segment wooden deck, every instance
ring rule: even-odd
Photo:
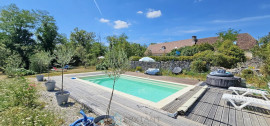
[[[192,126],[201,125],[201,124],[183,117],[178,117],[176,120],[168,116],[168,112],[162,110],[151,107],[148,105],[136,102],[128,98],[115,94],[111,106],[111,110],[110,115],[114,115],[119,125],[140,126]],[[92,109],[92,111],[98,115],[102,115],[105,114],[108,105],[111,92],[106,91],[102,89],[80,81],[71,79],[73,77],[89,75],[100,74],[101,73],[86,73],[82,74],[70,74],[64,76],[64,90],[69,91],[72,98],[79,102],[83,104],[87,107]],[[59,87],[61,86],[61,76],[56,76],[51,78],[56,81],[56,86]]]
[[[170,103],[163,107],[162,106],[162,110],[166,111],[170,113],[174,113],[178,111],[176,110],[181,106],[188,100],[203,87],[200,86],[197,86],[195,87],[191,90],[184,94],[180,96],[176,99]]]
[[[210,87],[203,96],[196,101],[188,111],[185,116],[186,118],[200,123],[205,125],[214,126],[223,126],[227,125],[232,126],[270,126],[270,111],[261,107],[248,106],[241,110],[237,110],[228,102],[222,99],[221,98],[223,93],[232,93],[232,92],[225,89]]]

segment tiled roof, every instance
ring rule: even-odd
[[[180,47],[190,46],[194,45],[194,43],[192,39],[187,39],[185,40],[174,41],[172,42],[162,43],[150,45],[147,49],[147,50],[151,50],[152,54],[154,55],[168,53],[172,50],[176,48],[182,48]],[[238,35],[237,45],[242,49],[245,50],[251,49],[256,43],[256,41],[252,36],[247,33],[243,33]],[[212,44],[213,44],[217,41],[218,37],[207,37],[209,38],[204,38],[198,39],[197,44],[207,43]],[[167,47],[165,48],[167,49],[162,49],[163,46]]]

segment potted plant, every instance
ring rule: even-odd
[[[46,66],[46,62],[47,62],[45,58],[47,55],[48,54],[44,51],[41,51],[31,56],[30,59],[31,65],[30,63],[30,68],[35,71],[38,72],[38,76],[37,74],[36,77],[37,81],[43,81],[44,79],[44,75],[41,74],[44,69]]]
[[[104,62],[109,69],[105,71],[106,75],[112,79],[113,81],[112,90],[109,102],[107,109],[106,115],[104,115],[97,117],[94,119],[94,123],[98,125],[114,125],[115,123],[114,117],[110,115],[110,110],[111,102],[113,97],[115,85],[116,81],[120,78],[121,74],[125,73],[125,72],[129,67],[129,61],[126,54],[122,49],[120,50],[116,49],[118,48],[113,47],[110,51],[108,51],[105,57],[105,62]],[[101,124],[101,122],[103,123],[105,124]],[[101,121],[102,120],[104,121]]]
[[[74,54],[73,48],[65,46],[66,45],[61,45],[63,46],[59,46],[56,52],[55,51],[57,61],[61,67],[62,69],[62,77],[61,90],[55,94],[56,96],[56,100],[57,98],[58,105],[60,105],[64,103],[67,103],[69,95],[70,95],[70,92],[66,91],[63,90],[63,74],[64,66],[69,63],[72,59],[72,57]]]
[[[53,91],[55,87],[55,83],[57,83],[55,81],[50,79],[49,74],[50,69],[49,68],[50,68],[50,64],[53,59],[55,58],[54,55],[50,55],[50,52],[46,52],[44,58],[44,64],[48,67],[48,79],[45,83],[45,85],[48,91]]]

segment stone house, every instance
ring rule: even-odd
[[[192,46],[192,45],[205,43],[214,44],[218,39],[218,37],[212,37],[197,39],[197,36],[192,36],[192,38],[191,39],[181,40],[171,42],[161,43],[150,45],[147,49],[145,53],[151,52],[153,56],[160,56],[171,52],[171,50],[187,46]],[[250,56],[252,57],[250,52],[247,50],[249,50],[256,45],[257,41],[257,40],[253,38],[250,34],[246,33],[242,33],[238,35],[237,40],[238,41],[234,42],[235,44],[245,51],[246,56]]]

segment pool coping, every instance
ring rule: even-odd
[[[135,101],[141,103],[154,107],[160,109],[174,100],[180,96],[184,94],[194,88],[196,86],[187,84],[173,82],[160,80],[148,78],[135,76],[131,75],[124,74],[122,75],[138,78],[146,79],[150,80],[163,82],[170,83],[178,85],[182,85],[186,86],[186,87],[167,97],[156,103],[142,98],[140,98],[136,96],[131,95],[120,91],[115,90],[114,93],[118,95],[122,96]],[[95,83],[80,79],[80,77],[98,76],[99,75],[107,75],[103,73],[96,73],[98,74],[76,76],[76,80],[79,81],[83,82],[104,90],[110,92],[112,91],[112,89],[107,87],[102,86]]]

